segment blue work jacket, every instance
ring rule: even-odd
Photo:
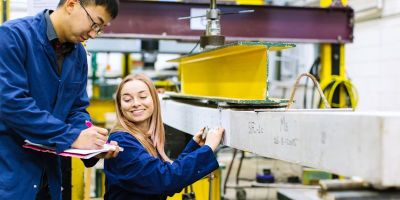
[[[46,31],[46,22],[43,11],[35,16],[9,21],[0,26],[0,199],[4,200],[13,199],[24,200],[35,199],[44,170],[46,170],[51,194],[53,200],[61,199],[61,167],[59,157],[53,154],[37,152],[22,148],[23,141],[26,139],[36,143],[53,146],[60,152],[68,148],[78,136],[81,130],[85,129],[85,120],[90,119],[86,109],[89,103],[86,91],[87,75],[87,64],[85,50],[81,44],[76,44],[73,50],[65,56],[61,74],[57,74],[57,65],[56,54],[47,38]]]
[[[115,158],[104,160],[104,167],[106,178],[106,189],[105,200],[125,200],[129,199],[152,200],[163,200],[175,193],[179,192],[185,187],[200,179],[218,168],[218,163],[212,150],[209,146],[205,145],[201,147],[193,140],[188,143],[184,150],[176,160],[172,163],[165,162],[158,158],[151,156],[135,137],[126,132],[116,132],[111,134],[109,140],[117,141],[119,145],[125,149]]]

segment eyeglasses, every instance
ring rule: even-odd
[[[95,22],[88,12],[83,5],[81,1],[79,1],[79,2],[81,6],[84,10],[86,13],[88,17],[91,21],[92,22],[91,29],[94,30],[97,36],[102,34],[104,31],[102,27],[102,26]]]

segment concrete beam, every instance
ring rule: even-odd
[[[358,176],[376,185],[385,187],[394,186],[400,186],[400,128],[400,113],[376,112],[352,112],[325,110],[275,110],[241,111],[229,109],[221,109],[195,106],[170,100],[161,100],[164,123],[181,131],[192,134],[196,132],[202,127],[206,125],[210,127],[221,126],[226,130],[224,144],[234,148],[255,153],[262,156],[286,161],[346,176]]]

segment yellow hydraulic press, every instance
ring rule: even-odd
[[[220,18],[223,13],[217,8],[215,0],[211,0],[205,16],[207,21],[205,34],[200,36],[200,46],[203,51],[199,53],[187,55],[171,61],[179,63],[182,90],[180,94],[171,94],[178,98],[207,98],[212,100],[228,102],[232,104],[238,104],[255,105],[275,103],[272,99],[268,97],[268,52],[290,48],[296,45],[280,42],[236,42],[225,45],[225,36],[221,35]],[[235,13],[238,14],[254,12],[254,10],[245,10]],[[182,17],[185,19],[192,17]]]
[[[224,45],[225,38],[220,33],[218,10],[216,8],[215,1],[211,1],[210,9],[206,12],[208,21],[205,35],[200,38],[200,46],[205,51],[181,57],[170,62],[178,62],[181,80],[181,93],[169,93],[170,97],[185,100],[205,100],[212,101],[216,104],[223,103],[233,106],[254,106],[281,107],[286,105],[287,100],[270,98],[268,94],[268,58],[269,52],[281,50],[294,47],[294,44],[278,42],[236,42]],[[204,179],[195,183],[193,188],[196,193],[196,198],[201,199],[221,199],[220,186],[220,169],[212,173],[217,176],[216,181],[209,183],[209,189],[204,189]],[[181,199],[182,192],[173,196],[168,200]]]

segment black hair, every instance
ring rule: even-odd
[[[84,6],[91,5],[99,6],[103,6],[105,7],[107,12],[109,13],[113,20],[118,14],[119,4],[119,0],[79,0]],[[61,7],[67,1],[65,0],[60,0],[58,6],[59,7]]]

